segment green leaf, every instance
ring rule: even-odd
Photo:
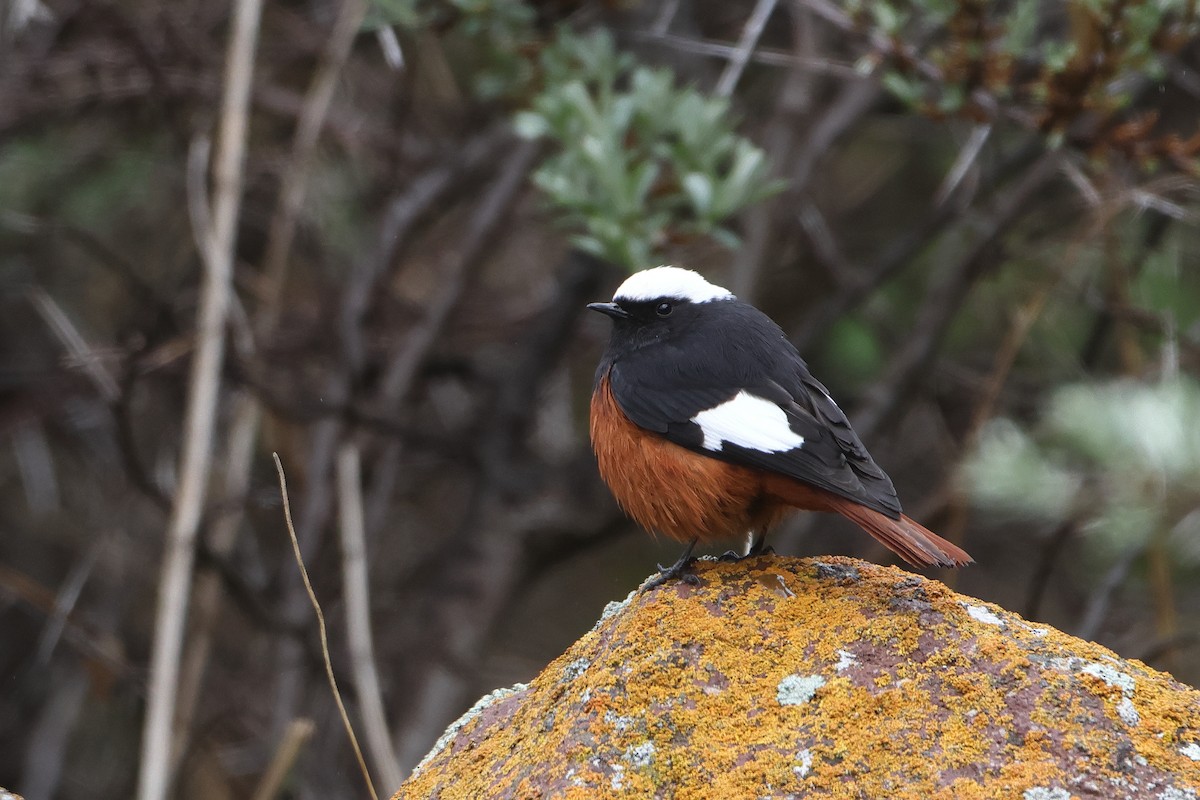
[[[712,205],[713,197],[713,181],[708,175],[697,172],[693,172],[684,176],[682,182],[697,216],[707,218]]]
[[[533,111],[520,111],[513,117],[513,128],[517,135],[526,139],[537,139],[549,134],[551,129],[545,117]]]

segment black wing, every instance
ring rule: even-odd
[[[757,369],[751,386],[699,385],[696,372],[718,378],[720,370],[652,371],[637,362],[613,364],[609,374],[613,395],[623,412],[639,427],[665,435],[670,441],[709,457],[784,474],[859,503],[896,519],[902,512],[891,480],[875,463],[847,419],[823,386],[810,375],[803,361],[797,354],[770,368],[771,375]],[[705,446],[705,430],[693,420],[700,413],[733,400],[741,392],[769,401],[783,411],[789,431],[803,438],[803,445],[785,450],[762,450],[722,440],[718,450]]]

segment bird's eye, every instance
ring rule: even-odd
[[[672,313],[673,307],[671,303],[663,302],[656,306],[656,314],[660,317],[667,317]]]

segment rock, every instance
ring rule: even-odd
[[[1200,789],[1200,693],[1145,665],[985,603],[901,570],[843,558],[793,559],[770,556],[729,564],[703,560],[695,566],[699,586],[676,581],[608,606],[598,624],[530,683],[488,695],[450,728],[394,798],[415,798],[869,798],[1068,800],[1135,798],[1197,800]]]

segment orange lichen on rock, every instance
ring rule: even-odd
[[[1122,659],[1101,646],[1082,641],[900,570],[842,558],[790,559],[771,556],[729,564],[702,560],[694,567],[700,585],[673,582],[610,605],[596,626],[530,683],[487,696],[445,734],[395,799],[422,798],[880,798],[934,800],[1139,798],[1200,800],[1200,693],[1136,661]]]

